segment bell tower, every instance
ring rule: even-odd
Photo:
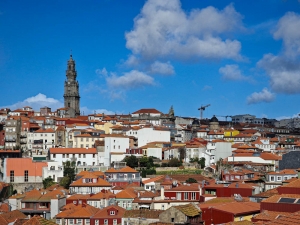
[[[70,108],[74,110],[76,116],[80,115],[80,103],[79,88],[79,84],[77,80],[76,81],[77,73],[75,69],[75,62],[72,57],[72,55],[70,55],[70,59],[68,60],[66,74],[67,80],[65,81],[64,88],[64,107],[66,108]]]

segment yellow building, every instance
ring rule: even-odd
[[[234,137],[240,133],[238,130],[228,129],[230,130],[224,130],[224,140],[232,142],[234,141]]]
[[[106,131],[105,132],[105,134],[109,134],[110,132],[110,128],[114,126],[115,125],[110,122],[99,122],[94,125],[95,129],[100,130]]]

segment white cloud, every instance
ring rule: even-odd
[[[275,94],[270,92],[267,88],[265,88],[260,92],[255,92],[251,94],[251,95],[247,97],[247,103],[250,104],[254,104],[262,102],[272,102],[275,98]]]
[[[226,65],[225,67],[221,67],[219,70],[219,73],[222,74],[222,78],[225,80],[249,80],[249,78],[243,75],[242,74],[240,70],[238,65]]]
[[[142,72],[136,70],[132,70],[132,71],[124,73],[124,75],[120,76],[118,76],[112,72],[110,76],[106,78],[107,84],[109,87],[114,89],[117,88],[125,89],[138,88],[145,86],[151,85],[151,86],[155,84],[154,79],[150,76]]]
[[[155,61],[152,65],[151,63],[150,69],[150,73],[157,74],[167,75],[171,75],[175,73],[174,70],[173,66],[169,63],[171,62],[164,63],[157,61]]]
[[[270,79],[270,86],[273,91],[278,93],[291,94],[300,94],[300,62],[299,58],[300,52],[300,15],[292,12],[288,12],[279,20],[274,30],[273,35],[274,39],[281,40],[283,41],[283,48],[281,53],[277,55],[270,54],[265,54],[261,60],[257,64],[257,66],[265,70],[266,74]]]
[[[299,30],[300,24],[300,15],[293,12],[287,12],[278,22],[277,27],[273,35],[275,39],[282,39],[284,44],[285,52],[287,56],[293,57],[300,54],[300,28]]]
[[[267,54],[256,64],[265,70],[267,74],[270,78],[270,85],[273,91],[280,93],[293,94],[300,93],[300,62],[296,60],[292,60],[281,56],[275,56],[271,54]]]
[[[223,38],[224,35],[237,29],[243,29],[242,22],[242,16],[234,9],[233,5],[229,5],[222,10],[219,10],[213,7],[209,7],[201,9],[194,9],[188,15],[182,8],[179,0],[148,0],[143,7],[139,15],[134,20],[134,29],[126,33],[126,47],[132,51],[134,55],[139,56],[144,59],[150,60],[163,58],[185,60],[198,60],[202,58],[209,59],[218,59],[223,58],[239,60],[242,58],[240,54],[241,44],[238,40],[232,40]]]
[[[109,74],[108,73],[106,69],[107,68],[102,68],[104,69],[98,69],[96,70],[96,74],[101,75],[105,77]]]
[[[59,108],[63,107],[63,103],[56,99],[52,98],[49,98],[45,95],[40,93],[35,96],[31,97],[30,97],[20,102],[18,102],[14,104],[6,106],[2,106],[1,108],[9,108],[13,110],[15,109],[22,108],[25,106],[29,106],[33,108],[35,110],[40,110],[40,108],[46,106],[51,108],[52,110],[53,111]]]

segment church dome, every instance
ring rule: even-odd
[[[219,122],[215,115],[210,119],[210,122]]]

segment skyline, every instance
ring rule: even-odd
[[[295,0],[246,2],[242,1],[205,1],[171,0],[165,1],[153,0],[143,1],[131,0],[129,4],[119,0],[105,0],[84,2],[78,1],[52,1],[50,3],[31,0],[26,2],[1,1],[0,6],[0,61],[1,85],[4,96],[0,102],[0,106],[14,109],[29,105],[35,109],[45,106],[55,109],[63,106],[64,81],[66,77],[67,62],[71,53],[76,63],[77,77],[79,82],[81,111],[86,115],[95,112],[126,114],[142,108],[154,108],[167,114],[172,104],[176,116],[184,116],[199,117],[198,108],[202,105],[212,104],[204,112],[204,118],[210,118],[214,115],[225,115],[251,114],[257,117],[279,118],[297,116],[300,111],[297,106],[300,90],[300,31],[300,2]]]

